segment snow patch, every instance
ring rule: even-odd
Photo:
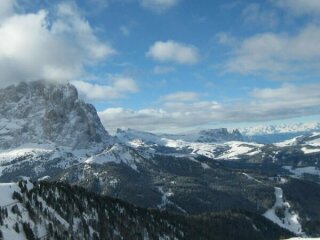
[[[312,148],[304,147],[300,149],[306,154],[308,154],[320,152],[320,148]]]
[[[295,176],[295,177],[300,178],[305,174],[315,175],[320,177],[320,170],[316,167],[311,166],[309,167],[298,168],[294,168],[291,166],[283,166],[283,168],[287,170]]]
[[[302,235],[303,234],[302,227],[299,221],[299,215],[292,210],[290,205],[289,203],[284,201],[283,196],[283,191],[280,187],[275,187],[275,193],[276,201],[273,207],[265,212],[263,216],[275,223],[281,227],[286,229],[298,235]],[[281,212],[282,215],[283,213],[283,218],[280,218],[277,213],[277,212]]]

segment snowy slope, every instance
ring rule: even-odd
[[[282,142],[277,143],[273,144],[278,147],[288,147],[295,146],[300,147],[301,151],[305,154],[319,153],[320,151],[320,133],[318,132],[314,132],[307,134],[296,137]]]
[[[204,137],[203,132],[199,132],[203,135],[171,135],[167,134],[157,135],[135,130],[130,129],[126,130],[118,130],[116,136],[119,141],[128,146],[138,149],[153,149],[158,154],[165,154],[175,156],[193,157],[198,156],[204,156],[209,158],[226,159],[237,159],[242,155],[254,155],[260,153],[259,148],[264,146],[261,144],[249,143],[241,141],[224,141],[216,142],[217,139],[222,140],[222,137],[219,138],[211,136],[211,139],[207,136],[205,141],[202,137],[203,142],[198,141],[200,136]],[[209,133],[216,133],[229,135],[226,130],[218,130],[216,131],[210,130]],[[236,136],[238,132],[234,132]],[[165,147],[165,151],[162,147]]]
[[[284,201],[283,191],[280,187],[275,187],[275,193],[276,201],[273,207],[266,212],[265,211],[264,216],[278,225],[298,235],[299,235],[303,234],[302,229],[302,227],[300,223],[299,215],[292,210],[289,203]],[[282,216],[280,217],[278,211]]]
[[[142,157],[137,154],[134,150],[124,145],[118,143],[100,153],[89,158],[85,161],[85,163],[90,164],[103,164],[111,162],[117,163],[118,164],[123,163],[129,166],[133,169],[137,171],[136,161],[137,162],[139,162]]]
[[[16,192],[20,193],[21,189],[19,187],[17,183],[2,183],[0,186],[0,193],[1,197],[0,200],[0,205],[2,209],[7,209],[8,217],[5,217],[3,221],[3,226],[0,226],[1,231],[5,240],[25,240],[26,236],[22,229],[22,222],[27,222],[33,227],[35,227],[34,223],[31,219],[25,208],[17,199],[13,199],[13,193]],[[46,231],[43,225],[39,224],[37,227],[37,231],[39,235],[36,236],[40,237],[46,235]],[[13,207],[19,210],[19,214],[13,213]],[[27,184],[29,191],[32,187],[32,183]],[[16,230],[16,225],[19,230]]]

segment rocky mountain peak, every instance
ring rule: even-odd
[[[234,141],[242,141],[243,139],[242,135],[241,134],[238,129],[231,131],[233,132],[229,132],[227,128],[220,128],[216,129],[213,129],[203,130],[199,132],[199,137],[197,141],[200,142],[215,142]]]
[[[0,90],[0,148],[5,149],[14,147],[28,143],[52,143],[58,146],[64,146],[76,149],[87,148],[96,144],[103,146],[109,145],[111,138],[101,123],[94,106],[86,103],[79,99],[77,90],[72,84],[66,84],[52,83],[41,81],[27,83],[23,82]]]

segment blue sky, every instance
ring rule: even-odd
[[[319,79],[320,55],[320,0],[273,0],[259,1],[232,0],[228,1],[208,0],[115,0],[49,1],[3,0],[0,4],[0,36],[3,40],[0,44],[0,69],[3,74],[0,83],[4,86],[14,82],[42,79],[61,82],[70,82],[77,86],[82,97],[95,105],[104,124],[108,130],[114,131],[117,127],[132,128],[151,131],[175,132],[219,126],[244,126],[264,123],[318,120],[320,111],[320,83]]]

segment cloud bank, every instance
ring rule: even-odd
[[[320,114],[320,84],[315,84],[295,85],[289,84],[285,84],[278,88],[265,88],[252,90],[249,94],[250,100],[246,102],[222,103],[211,101],[204,101],[193,99],[193,96],[186,97],[180,93],[176,93],[162,97],[165,102],[158,108],[154,108],[134,110],[119,108],[110,108],[98,113],[106,129],[114,132],[118,127],[125,128],[131,128],[156,132],[158,131],[169,132],[180,131],[187,128],[194,128],[206,125],[211,125],[219,123],[228,123],[251,122],[264,121],[289,118],[316,114]]]

